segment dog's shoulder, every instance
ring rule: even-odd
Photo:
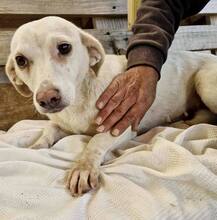
[[[107,77],[112,78],[116,76],[116,75],[125,71],[127,67],[127,60],[125,56],[123,55],[108,55],[108,53],[105,57],[104,63],[102,65],[99,72],[99,76],[109,76]]]

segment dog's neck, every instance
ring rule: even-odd
[[[120,73],[124,72],[126,68],[126,64],[127,62],[125,56],[106,55],[106,56],[103,63],[99,69],[98,68],[97,74],[91,67],[84,75],[84,77],[77,90],[76,94],[80,94],[77,97],[76,106],[78,102],[81,106],[85,105],[86,106],[91,103],[90,107],[96,106],[95,105],[95,103],[99,97],[102,93],[108,86],[111,83],[112,79]]]
[[[80,86],[78,87],[77,88],[76,94],[79,94],[79,96],[77,96],[76,105],[84,106],[88,106],[87,105],[90,100],[92,102],[97,100],[97,99],[106,88],[108,86],[112,79],[111,77],[104,77],[104,78],[100,75],[96,75],[96,73],[90,68],[88,72],[86,74]]]

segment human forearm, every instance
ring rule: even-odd
[[[194,14],[201,10],[209,0],[181,0],[143,0],[137,14],[137,18],[132,30],[134,34],[130,40],[127,52],[128,62],[128,69],[134,66],[142,65],[146,65],[151,66],[157,70],[159,74],[161,69],[161,68],[166,59],[168,50],[172,42],[175,33],[179,26],[181,19]]]

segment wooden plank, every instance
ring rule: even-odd
[[[217,49],[217,25],[199,25],[197,26],[182,26],[178,29],[171,47],[172,50],[178,50],[197,51],[202,51],[206,50]],[[127,45],[127,40],[130,36],[131,34],[129,31],[128,33],[123,31],[113,31],[115,32],[111,32],[111,35],[112,39],[116,40],[116,41],[121,43],[123,48],[126,49]]]
[[[217,0],[212,0],[208,2],[208,3],[200,13],[200,14],[204,15],[213,14],[217,14]]]
[[[1,31],[0,29],[0,65],[5,65],[9,52],[10,48],[10,42],[12,38],[14,31],[6,30],[8,31]]]
[[[182,26],[178,29],[171,47],[172,50],[178,50],[197,51],[202,51],[206,50],[217,49],[217,25],[198,25],[196,26]],[[127,47],[128,40],[131,34],[130,32],[124,31],[111,31],[110,34],[111,38],[108,40],[112,41],[112,40],[116,41],[117,47],[121,48],[126,49]],[[99,34],[97,31],[88,31],[91,33],[101,40],[104,36],[102,30]]]
[[[127,29],[127,18],[125,17],[116,18],[110,17],[95,17],[97,18],[93,18],[93,20],[94,28],[98,30],[120,30]]]
[[[203,50],[217,49],[217,25],[203,25],[201,26],[186,26],[180,27],[176,35],[175,34],[175,39],[172,45],[172,50],[190,50],[194,51]],[[132,33],[126,30],[118,31],[96,30],[85,30],[100,40],[108,54],[111,54],[115,52],[114,47],[114,41],[117,48],[126,50],[128,39]],[[13,31],[0,31],[0,65],[5,65],[6,61],[9,51],[9,46],[12,35],[13,35]]]
[[[0,0],[0,14],[32,14],[55,15],[60,15],[67,14],[79,16],[84,15],[90,16],[91,15],[127,15],[127,1],[125,0],[81,0],[42,0]]]
[[[217,26],[215,25],[198,25],[194,26],[186,26],[180,27],[175,37],[174,41],[171,47],[171,49],[176,50],[188,50],[192,51],[205,50],[217,49]]]

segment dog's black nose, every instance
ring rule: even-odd
[[[61,100],[61,96],[60,95],[59,90],[55,89],[49,89],[49,90],[38,92],[36,96],[36,100],[40,106],[46,109],[51,110],[57,108],[60,104]]]

